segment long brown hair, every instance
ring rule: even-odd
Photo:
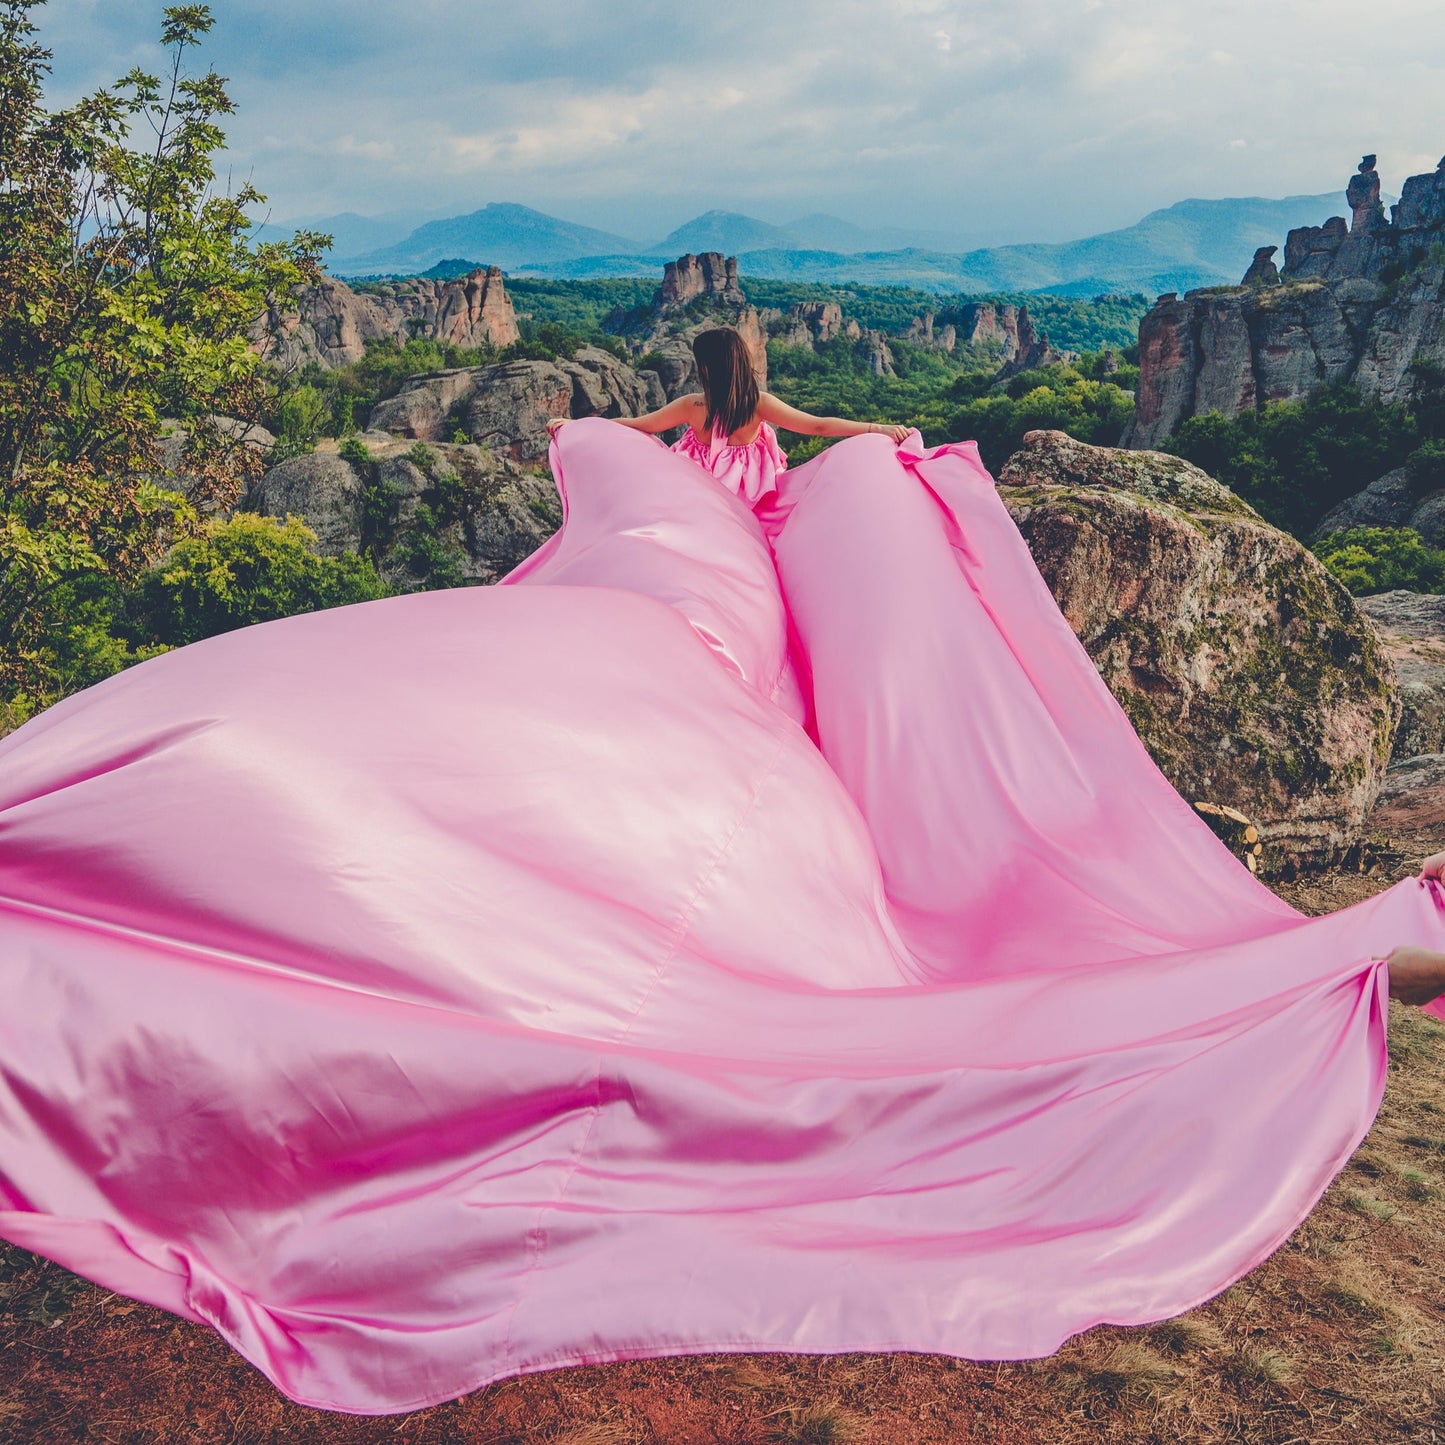
[[[715,328],[700,332],[692,343],[698,377],[706,404],[706,429],[709,435],[717,429],[729,436],[751,418],[759,402],[760,390],[747,346],[738,332],[730,328]]]

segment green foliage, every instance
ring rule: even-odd
[[[503,349],[500,355],[500,360],[526,359],[547,360],[571,358],[582,346],[592,346],[606,351],[620,359],[627,359],[628,353],[619,338],[594,326],[570,326],[549,321],[537,322],[529,319],[518,321],[522,339]]]
[[[1333,534],[1316,543],[1312,549],[1332,574],[1356,595],[1366,595],[1400,588],[1429,593],[1445,592],[1445,551],[1428,547],[1417,532],[1408,528],[1382,528],[1360,527]]]
[[[1434,453],[1421,448],[1430,439],[1421,417],[1431,417],[1429,397],[1422,408],[1388,407],[1347,387],[1327,388],[1300,402],[1276,403],[1228,419],[1215,411],[1188,419],[1161,447],[1191,461],[1249,501],[1266,519],[1299,537],[1305,536],[1328,510],[1379,476],[1402,465],[1420,450],[1419,467],[1428,473]]]
[[[862,326],[894,334],[904,331],[915,318],[929,311],[935,314],[935,330],[960,322],[964,305],[983,303],[1026,305],[1037,328],[1047,332],[1054,345],[1069,351],[1090,352],[1111,348],[1121,352],[1134,349],[1139,321],[1149,308],[1151,300],[1143,295],[1101,295],[1092,299],[1025,293],[993,293],[963,296],[900,286],[845,286],[768,280],[747,276],[740,280],[750,302],[760,307],[787,308],[804,301],[833,301]]]
[[[950,388],[964,372],[964,364],[942,351],[889,338],[897,376],[874,376],[866,359],[848,337],[837,337],[812,349],[772,343],[768,346],[769,388],[781,398],[802,409],[818,414],[868,420],[893,420],[917,426],[929,443],[945,441],[952,411]],[[790,435],[783,437],[790,459],[804,460],[825,445],[816,439],[795,439]]]
[[[419,442],[407,455],[428,478],[429,486],[422,492],[393,552],[393,559],[413,578],[415,587],[429,589],[466,586],[465,555],[457,539],[458,532],[468,545],[475,545],[473,513],[482,499],[478,488],[485,483],[480,476],[469,480],[440,466],[440,457],[430,448]]]
[[[349,436],[342,441],[338,449],[338,453],[341,459],[355,466],[364,467],[370,467],[372,459],[368,448],[357,436]]]
[[[551,280],[508,276],[505,284],[519,322],[524,331],[529,323],[551,323],[571,332],[601,331],[608,317],[615,312],[630,310],[649,302],[656,289],[657,281],[646,278],[605,279],[585,281]]]
[[[159,565],[144,574],[121,602],[126,630],[133,642],[176,647],[247,625],[295,614],[388,596],[388,591],[369,560],[358,556],[322,557],[315,552],[315,534],[294,517],[282,521],[241,512],[227,521],[210,521],[201,534],[180,542]]]
[[[288,392],[281,401],[278,410],[279,429],[270,461],[275,464],[294,456],[314,451],[316,442],[334,411],[315,386],[303,384]]]
[[[1445,439],[1432,436],[1411,452],[1406,462],[1411,488],[1417,496],[1423,497],[1437,490],[1445,489]]]
[[[1092,379],[1086,372],[1100,369],[1094,358],[1084,358],[1082,364],[1056,364],[1016,374],[1002,387],[987,384],[987,379],[976,374],[962,379],[952,394],[965,404],[951,416],[949,438],[977,440],[984,465],[995,473],[1031,429],[1059,430],[1092,445],[1116,446],[1133,412],[1134,395],[1111,379]]]
[[[71,609],[84,603],[93,637],[101,638],[107,583],[122,583],[198,522],[195,508],[166,487],[156,440],[162,415],[188,424],[182,468],[194,499],[233,497],[260,466],[258,455],[208,419],[214,413],[257,422],[267,406],[268,378],[248,339],[269,300],[284,308],[302,282],[318,278],[317,253],[331,238],[303,231],[287,242],[250,245],[248,211],[265,198],[247,183],[232,194],[214,194],[214,157],[225,142],[218,120],[233,110],[221,76],[187,74],[183,61],[213,23],[205,5],[167,6],[161,38],[174,54],[165,81],[138,69],[61,110],[47,111],[41,93],[51,54],[34,42],[33,0],[0,0],[0,702],[24,712],[61,693],[83,675],[63,655],[80,647]],[[95,640],[95,667],[119,666],[130,654]]]

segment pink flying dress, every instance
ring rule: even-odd
[[[1095,1322],[1141,1323],[1182,1312],[1238,1279],[1287,1238],[1370,1127],[1385,1080],[1385,950],[1404,942],[1445,948],[1441,889],[1412,880],[1327,918],[1305,919],[1252,879],[1158,772],[1056,607],[972,446],[850,438],[797,468],[709,446],[716,468],[595,418],[563,427],[552,452],[565,526],[498,586],[407,595],[248,627],[159,656],[55,705],[0,744],[0,1234],[108,1287],[212,1326],[295,1401],[365,1414],[408,1411],[522,1372],[623,1358],[719,1351],[934,1351],[982,1359],[1040,1357]]]

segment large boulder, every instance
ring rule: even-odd
[[[655,374],[637,371],[607,351],[587,345],[569,359],[552,361],[524,360],[424,374],[409,379],[399,394],[380,403],[371,413],[370,427],[425,441],[451,440],[459,427],[469,439],[523,464],[536,463],[546,456],[549,440],[545,425],[549,417],[632,417],[662,405],[665,399]]]
[[[1374,628],[1344,588],[1297,541],[1264,522],[1244,501],[1198,469],[1174,456],[1087,446],[1058,432],[1032,432],[999,474],[1000,491],[1061,608],[1166,776],[1187,799],[1232,806],[1256,821],[1267,846],[1266,865],[1336,860],[1360,839],[1388,761],[1400,705],[1393,669]]]
[[[1385,474],[1332,508],[1317,524],[1312,540],[1319,540],[1329,535],[1359,527],[1407,527],[1420,499],[1412,483],[1408,467],[1399,467]]]
[[[528,556],[561,524],[561,506],[552,477],[475,444],[415,443],[373,429],[356,438],[364,452],[351,461],[340,456],[333,441],[323,442],[315,453],[293,458],[270,470],[252,494],[250,506],[265,515],[295,515],[318,533],[318,549],[330,555],[367,550],[385,581],[399,590],[434,581],[439,564],[454,582],[492,583]]]
[[[278,519],[295,515],[317,534],[317,549],[326,556],[359,551],[362,540],[363,508],[363,485],[355,469],[334,452],[319,451],[292,457],[269,470],[247,498],[247,509]]]

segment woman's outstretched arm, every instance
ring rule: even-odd
[[[652,434],[657,434],[678,426],[693,422],[699,414],[702,397],[699,393],[682,396],[656,410],[638,417],[612,419],[620,425]],[[547,423],[548,433],[554,435],[570,418],[550,418]]]
[[[759,400],[757,415],[777,428],[804,435],[835,437],[846,437],[871,433],[885,435],[896,443],[902,442],[909,432],[908,427],[882,422],[865,422],[837,417],[820,417],[790,406],[769,393],[763,391]]]

